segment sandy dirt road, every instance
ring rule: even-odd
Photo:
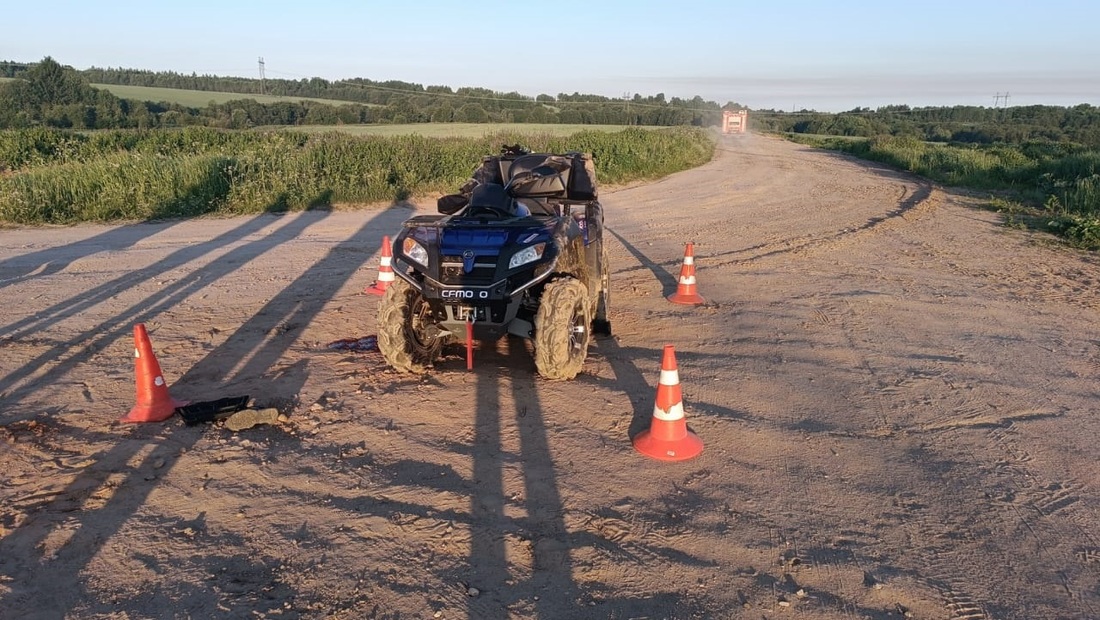
[[[404,207],[99,227],[0,232],[0,618],[533,618],[1100,619],[1100,302],[1098,257],[1058,248],[1048,238],[1003,227],[971,197],[866,163],[751,134],[722,141],[716,160],[696,170],[605,195],[612,262],[614,338],[597,339],[582,375],[572,382],[539,381],[525,341],[480,347],[472,374],[457,349],[422,379],[388,371],[377,354],[329,350],[331,340],[374,334],[376,299],[361,292],[374,278],[380,241],[414,210]],[[136,426],[115,423],[134,403],[132,326],[144,321],[175,396],[196,401],[245,394],[288,415],[286,422],[241,431],[169,422]],[[675,344],[689,424],[706,443],[702,457],[678,465],[651,461],[633,451],[629,438],[651,421],[662,346]],[[694,241],[702,308],[669,305],[686,242]]]

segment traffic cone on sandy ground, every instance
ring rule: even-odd
[[[681,394],[681,390],[673,345],[666,345],[664,349],[654,411],[650,428],[637,435],[633,441],[634,447],[641,453],[652,458],[665,461],[682,461],[697,457],[703,450],[703,442],[699,437],[687,429]]]
[[[155,356],[144,324],[138,323],[134,327],[136,370],[136,406],[120,421],[130,423],[157,422],[165,420],[172,416],[176,408],[188,404],[183,401],[178,401],[170,396],[159,364]]]
[[[379,267],[379,271],[377,279],[365,292],[381,296],[394,281],[395,277],[392,265],[392,251],[390,239],[387,235],[383,237]]]
[[[706,302],[696,291],[696,285],[693,243],[688,243],[686,247],[678,283],[677,291],[672,295],[667,298],[670,302],[683,305],[701,305]]]

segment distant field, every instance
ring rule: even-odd
[[[149,101],[174,103],[190,107],[203,107],[211,102],[220,103],[248,98],[255,100],[259,103],[268,104],[283,101],[311,101],[333,105],[341,105],[352,104],[356,102],[303,97],[289,97],[266,95],[233,93],[122,85],[91,84],[97,88],[106,89],[121,98]]]
[[[235,93],[124,85],[92,84],[93,87],[107,90],[121,98],[145,101],[173,103],[189,107],[202,108],[212,102],[220,104],[228,101],[244,99],[253,99],[260,103],[268,104],[283,101],[312,101],[334,105],[352,104],[357,102],[303,97],[288,97],[267,95]],[[0,78],[0,83],[8,81],[12,78]]]
[[[549,124],[521,123],[421,123],[420,124],[325,125],[277,126],[257,128],[259,130],[292,130],[312,133],[339,132],[355,135],[373,135],[384,136],[417,135],[434,138],[444,137],[477,138],[492,134],[510,133],[525,134],[548,134],[558,136],[567,136],[582,131],[620,132],[628,127],[619,125]],[[667,127],[643,126],[642,129],[667,129]]]

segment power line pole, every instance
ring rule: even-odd
[[[266,94],[265,89],[265,63],[263,57],[259,57],[258,62],[260,83],[261,91],[261,95]]]

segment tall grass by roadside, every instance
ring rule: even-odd
[[[1060,234],[1077,247],[1100,250],[1100,151],[1069,143],[1029,143],[1021,145],[961,146],[924,142],[911,137],[881,136],[864,140],[821,138],[800,141],[907,170],[944,184],[975,189],[1010,192],[1020,204],[999,197],[994,203],[995,207],[1010,214],[1009,223],[1018,223],[1021,216],[1038,227]]]
[[[497,152],[503,143],[520,143],[535,151],[576,151],[592,152],[600,182],[613,184],[658,177],[705,163],[713,156],[714,141],[700,129],[628,130],[615,132],[583,131],[570,135],[505,133],[473,138],[428,138],[420,136],[352,136],[340,133],[312,134],[300,132],[237,132],[195,127],[181,130],[109,131],[87,134],[38,128],[0,133],[0,221],[21,224],[61,224],[183,217],[212,213],[236,214],[275,210],[297,210],[340,202],[370,202],[402,200],[413,194],[452,191],[467,180],[483,155]]]
[[[5,221],[22,224],[128,220],[195,215],[220,208],[230,191],[234,163],[232,159],[221,155],[197,155],[172,158],[161,156],[142,156],[132,153],[115,153],[98,160],[86,163],[73,162],[29,170],[0,181],[0,213]]]

